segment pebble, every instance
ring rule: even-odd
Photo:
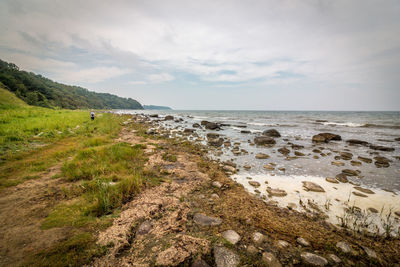
[[[339,181],[335,178],[328,177],[325,179],[327,182],[334,183],[339,183]]]
[[[229,242],[234,245],[238,242],[239,242],[241,238],[239,234],[236,231],[232,230],[227,230],[222,233],[222,236]]]
[[[308,181],[302,181],[304,189],[304,190],[308,191],[319,192],[325,192],[325,190],[319,185],[315,183]]]
[[[248,181],[249,184],[254,187],[260,187],[260,183],[256,181]]]
[[[296,239],[296,242],[301,245],[305,247],[311,246],[310,245],[310,243],[308,241],[301,237],[300,237]]]
[[[257,159],[268,159],[269,157],[269,155],[263,153],[259,153],[254,157]]]
[[[302,259],[304,263],[314,266],[324,266],[328,264],[328,261],[324,258],[315,254],[307,252],[303,252],[302,254],[301,252],[301,259]]]
[[[338,161],[332,161],[331,164],[337,166],[343,166],[346,164],[344,162]]]
[[[260,245],[264,242],[265,238],[265,237],[262,233],[258,232],[255,232],[252,237],[252,239],[255,244],[259,246]]]

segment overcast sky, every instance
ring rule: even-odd
[[[68,84],[79,85],[98,92],[107,92],[136,99],[143,104],[167,105],[177,109],[333,110],[400,110],[400,0],[327,0],[225,1],[211,0],[191,1],[145,0],[141,1],[107,0],[80,1],[70,0],[0,0],[0,59],[17,64],[22,69],[41,74],[54,80]]]

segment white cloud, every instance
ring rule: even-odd
[[[171,81],[175,79],[175,77],[167,73],[161,73],[157,74],[151,74],[146,77],[149,82],[154,83],[161,83]]]
[[[129,82],[128,83],[128,84],[135,85],[143,85],[148,83],[145,81],[131,81]]]
[[[61,80],[68,83],[97,83],[129,73],[132,70],[126,69],[122,69],[115,67],[97,67],[93,68],[84,69],[76,70],[71,70],[58,72],[57,77]]]

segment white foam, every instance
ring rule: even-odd
[[[328,126],[332,125],[336,126],[340,126],[355,127],[362,127],[366,125],[362,123],[360,123],[346,122],[346,123],[330,122],[324,122],[321,124]]]

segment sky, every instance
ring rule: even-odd
[[[97,92],[106,92],[135,99],[144,104],[165,105],[177,109],[254,110],[400,110],[400,0],[304,0],[300,1],[284,0],[205,0],[199,1],[177,0],[84,0],[0,0],[0,59],[17,64],[21,69],[37,73],[59,82],[81,86]]]

